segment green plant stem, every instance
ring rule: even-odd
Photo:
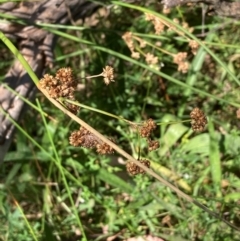
[[[39,82],[38,78],[34,72],[33,72],[31,67],[25,59],[18,50],[8,38],[0,31],[0,38],[4,43],[16,57],[20,62],[22,64],[24,68],[28,73],[31,78],[34,82],[36,84]]]
[[[109,116],[116,119],[123,121],[131,125],[136,125],[136,123],[134,123],[122,117],[118,116],[115,115],[108,112],[91,107],[88,106],[75,101],[69,100],[65,98],[59,98],[62,103],[63,101],[61,100],[64,100],[66,102],[82,107],[89,110],[103,114],[107,116]]]
[[[32,108],[39,112],[40,112],[39,108],[36,107],[32,102],[25,98],[20,94],[14,90],[10,87],[8,86],[10,85],[4,84],[3,83],[4,88],[6,88],[7,89],[15,95],[19,97],[19,99],[21,99],[22,100]],[[47,113],[43,112],[42,112],[44,116],[50,118],[50,117]]]
[[[22,216],[28,228],[30,233],[31,233],[32,236],[35,241],[39,241],[38,240],[35,234],[33,229],[32,228],[25,215],[24,214],[24,213],[22,209],[15,198],[13,196],[11,192],[10,192],[15,204],[16,204],[16,205]]]
[[[165,122],[157,123],[157,125],[165,125],[176,124],[188,122],[192,121],[189,119],[187,120],[177,121],[173,121]]]
[[[61,167],[61,162],[57,151],[54,144],[51,134],[47,131],[49,141],[50,139],[51,146],[52,146],[55,157],[58,164],[59,170],[61,174],[64,185],[67,191],[70,202],[73,208],[73,210],[74,214],[79,226],[81,233],[83,237],[83,239],[87,241],[86,235],[84,231],[82,223],[75,206],[74,203],[70,190],[69,186],[67,182],[66,177],[62,168]],[[43,114],[43,113],[42,109],[40,113],[41,113],[42,119],[44,123],[46,130],[48,130],[47,125],[47,123],[45,118]],[[37,99],[37,104],[39,109],[41,109],[41,106],[38,100]]]
[[[140,125],[137,123],[135,123],[124,118],[120,116],[117,116],[108,112],[101,110],[85,105],[78,102],[74,101],[64,98],[59,98],[60,103],[64,106],[64,102],[67,102],[84,108],[95,112],[100,113],[104,115],[109,116],[116,119],[123,121],[131,125]],[[157,123],[157,125],[166,125],[182,123],[189,122],[191,121],[191,119],[187,119],[187,120],[178,121],[174,121],[168,122]]]

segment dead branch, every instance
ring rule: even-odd
[[[73,0],[69,1],[63,0],[45,0],[43,1],[37,1],[17,3],[8,2],[0,5],[0,12],[8,14],[19,18],[27,22],[27,25],[21,25],[12,21],[11,22],[1,23],[0,30],[8,36],[17,40],[18,48],[23,56],[28,62],[36,74],[40,78],[43,74],[46,66],[51,66],[53,62],[53,49],[56,38],[54,35],[40,28],[36,27],[37,22],[64,24],[81,19],[91,15],[99,6],[95,3],[85,0]],[[17,92],[20,95],[28,99],[35,93],[35,87],[29,76],[23,68],[23,67],[17,59],[9,70],[3,83],[0,87],[0,163],[2,162],[7,151],[11,143],[14,129],[14,126],[4,112],[6,112],[17,122],[18,122],[23,112],[25,104],[20,98],[5,87],[7,85]]]

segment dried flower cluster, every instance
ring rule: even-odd
[[[148,150],[151,151],[155,150],[159,148],[159,142],[157,140],[153,140],[149,139],[147,140],[148,142]]]
[[[110,66],[105,66],[107,67],[103,68],[103,71],[101,75],[104,77],[104,81],[107,86],[108,84],[109,86],[110,82],[115,82],[114,79],[114,69]]]
[[[193,54],[196,55],[197,52],[199,48],[199,44],[194,40],[190,40],[189,43],[189,45]]]
[[[163,21],[163,20],[156,16],[152,14],[146,13],[145,16],[146,21],[151,21],[154,26],[155,32],[156,34],[160,34],[165,31],[164,30],[164,29],[166,25],[169,25]]]
[[[92,148],[96,146],[98,142],[98,139],[90,132],[86,129],[82,127],[79,128],[81,129],[73,131],[70,136],[69,141],[71,145],[76,146],[74,147],[81,146],[87,148]]]
[[[133,34],[131,32],[127,32],[122,35],[122,39],[124,40],[128,47],[131,52],[132,59],[133,58],[138,59],[140,58],[140,54],[137,52],[135,52],[135,50],[133,38]]]
[[[87,148],[96,148],[96,151],[100,154],[112,154],[114,151],[112,147],[102,141],[94,135],[89,131],[83,127],[79,127],[81,128],[78,130],[73,131],[70,136],[69,139],[70,144],[76,147],[79,146],[81,146]]]
[[[178,65],[178,71],[182,72],[183,73],[187,73],[187,72],[189,68],[189,64],[186,60],[187,56],[187,53],[185,52],[180,52],[176,54],[173,57],[173,59],[174,63]]]
[[[166,7],[163,8],[163,13],[167,15],[168,14],[171,12],[171,9]]]
[[[143,123],[143,124],[139,130],[140,136],[146,138],[148,143],[148,147],[149,151],[152,151],[157,149],[158,147],[159,149],[159,143],[158,141],[154,141],[150,139],[150,136],[152,132],[156,129],[156,124],[152,119],[148,119],[147,121]]]
[[[146,172],[137,165],[134,162],[130,161],[128,163],[127,161],[126,168],[127,170],[130,175],[144,174]],[[144,160],[140,160],[140,164],[141,163],[148,168],[150,168],[150,161],[149,161],[145,159]]]
[[[131,57],[137,59],[141,58],[140,57],[140,53],[135,51],[135,47],[136,48],[134,44],[134,40],[138,42],[140,48],[144,48],[146,46],[146,42],[142,39],[136,36],[135,36],[130,32],[125,32],[122,37],[123,39],[127,45],[131,52]],[[158,57],[157,57],[150,53],[146,53],[145,55],[144,53],[142,54],[146,57],[145,58],[146,63],[150,65],[154,65],[158,64]]]
[[[141,137],[145,137],[148,138],[152,132],[152,131],[156,129],[156,124],[151,118],[149,119],[145,122],[143,124],[140,129],[140,133]]]
[[[181,36],[185,36],[185,33],[179,30],[178,29],[175,25],[165,21],[162,19],[152,14],[147,13],[145,16],[146,20],[152,22],[154,26],[156,34],[160,34],[165,31],[165,27],[168,31],[173,31],[177,33],[177,34]],[[186,60],[187,56],[187,52],[181,52],[177,54],[173,54],[169,53],[171,55],[173,55],[174,61],[178,66],[178,71],[183,73],[187,72],[189,68],[189,64]],[[180,23],[180,21],[176,18],[174,18],[173,21],[176,24],[180,25],[189,32],[193,32],[193,28],[189,26],[187,22],[184,22]],[[189,45],[193,54],[195,55],[196,54],[199,47],[198,43],[196,41],[192,40],[189,39]],[[149,63],[149,57],[146,56],[146,62]],[[156,61],[154,58],[153,62]]]
[[[172,24],[168,22],[167,22],[160,18],[152,14],[146,13],[145,16],[146,21],[151,21],[154,26],[155,32],[155,34],[160,34],[164,32],[166,26],[167,31],[173,31],[177,33],[177,34],[181,36],[186,35],[181,31],[180,31]],[[191,33],[194,29],[191,27],[190,28],[187,22],[184,22],[180,23],[180,21],[176,18],[174,18],[173,21],[176,24],[182,25],[182,27]],[[164,9],[164,13],[168,13],[169,11],[169,9],[165,8]]]
[[[145,57],[145,60],[147,64],[152,65],[150,64],[154,65],[158,64],[158,57],[154,56],[153,54],[147,53]]]
[[[139,46],[140,48],[144,48],[146,46],[146,42],[140,38],[135,36],[130,32],[127,32],[122,35],[122,39],[124,40],[128,47],[131,52],[131,57],[135,59],[139,59],[140,57],[140,53],[135,51],[134,39],[138,41],[139,42]]]
[[[199,132],[203,131],[207,123],[207,119],[203,111],[202,112],[199,108],[195,108],[191,111],[190,115],[191,119],[191,124],[193,131]]]
[[[52,98],[56,99],[62,97],[63,97],[67,98],[71,100],[75,100],[74,95],[74,91],[76,90],[77,84],[76,80],[74,78],[73,73],[71,68],[62,68],[57,71],[57,72],[55,76],[49,75],[50,74],[45,74],[43,78],[41,79],[39,83],[41,87],[41,88],[46,89],[48,93]],[[76,113],[79,109],[79,107],[72,104],[66,103],[67,109],[68,107],[71,112]]]
[[[189,24],[186,22],[182,22],[182,27],[188,31],[188,32],[192,33],[194,30],[194,28],[193,27],[189,27]]]

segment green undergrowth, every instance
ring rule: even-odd
[[[240,227],[240,169],[240,125],[236,112],[240,107],[239,82],[239,21],[206,16],[205,23],[202,23],[200,7],[190,6],[173,9],[169,14],[163,14],[161,5],[149,0],[139,6],[139,1],[133,5],[114,0],[108,11],[96,13],[97,25],[91,26],[91,20],[86,20],[85,24],[63,26],[38,23],[38,27],[58,35],[58,40],[54,50],[55,56],[54,67],[46,72],[53,74],[61,67],[71,67],[80,84],[76,99],[82,105],[78,116],[102,134],[113,138],[115,143],[135,158],[148,159],[151,163],[151,167],[156,173],[230,222],[236,227]],[[39,91],[21,121],[15,124],[17,130],[12,144],[0,169],[0,240],[106,240],[110,237],[114,240],[129,240],[134,237],[148,235],[166,240],[182,241],[193,240],[215,241],[226,240],[240,240],[239,232],[181,197],[149,175],[129,176],[125,167],[126,160],[116,152],[111,155],[100,155],[89,149],[70,146],[69,135],[74,130],[79,129],[79,125],[49,102]],[[151,118],[158,124],[153,134],[153,139],[159,141],[161,147],[149,153],[146,140],[139,137],[134,127],[122,119],[136,123],[140,123]],[[196,133],[191,128],[189,114],[194,107],[202,109],[209,120],[204,132]],[[107,64],[115,69],[115,82],[106,86],[101,78],[83,79],[87,76],[99,74]],[[125,32],[130,32],[136,37],[147,44],[143,49],[138,41],[134,42],[134,50],[141,55],[139,59],[132,58],[129,48],[122,37]],[[167,26],[161,34],[156,34],[152,22],[146,20],[145,13],[153,14],[172,27],[171,32]],[[186,73],[178,72],[178,66],[173,60],[173,55],[180,52],[187,52],[188,69]],[[6,54],[7,47],[1,43],[1,51],[5,57],[0,64],[1,80],[12,61]],[[158,62],[153,64],[146,63],[145,57],[148,52],[158,58]],[[189,45],[189,40],[195,40],[199,45],[197,52],[193,54]],[[189,24],[189,29],[183,26],[184,21]],[[32,78],[37,82],[33,74]]]

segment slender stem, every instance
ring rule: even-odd
[[[186,122],[190,122],[192,120],[190,119],[186,119],[188,120],[177,121],[173,121],[165,122],[157,123],[157,125],[164,125],[177,124]]]
[[[65,101],[72,104],[82,107],[86,109],[90,110],[106,115],[116,119],[121,120],[128,123],[128,124],[133,125],[137,125],[137,124],[126,119],[120,116],[115,115],[108,112],[103,111],[95,108],[91,107],[88,106],[75,101],[69,100],[65,98],[61,98],[61,100],[64,99],[64,101]]]
[[[10,192],[11,195],[13,199],[14,203],[17,207],[21,214],[24,220],[26,225],[27,225],[28,228],[30,233],[31,233],[32,236],[35,241],[39,241],[38,240],[35,233],[34,232],[34,231],[26,217],[21,207],[17,201],[14,197],[12,193]]]
[[[33,71],[31,67],[25,59],[19,52],[18,50],[8,38],[0,31],[0,38],[4,43],[11,51],[17,58],[22,64],[23,65],[25,70],[26,70],[33,81],[36,85],[38,83],[38,79],[36,75]]]
[[[79,226],[81,232],[83,237],[83,240],[87,241],[87,239],[83,226],[82,222],[79,216],[75,206],[74,204],[73,197],[72,197],[70,189],[66,178],[63,168],[59,168],[63,182],[68,194],[70,202],[73,208],[73,212],[75,216]],[[55,157],[56,161],[59,164],[56,166],[61,167],[61,161],[58,154],[56,147],[54,144],[53,138],[52,138],[51,134],[47,131],[48,138],[50,141]],[[43,121],[46,129],[47,129],[47,123],[45,118],[44,117],[42,109],[41,112],[40,112],[42,116]],[[40,110],[41,108],[41,106],[38,100],[37,99],[37,104],[39,108]]]
[[[94,75],[86,77],[84,78],[89,79],[90,79],[102,76],[102,74],[98,74],[100,75]]]

